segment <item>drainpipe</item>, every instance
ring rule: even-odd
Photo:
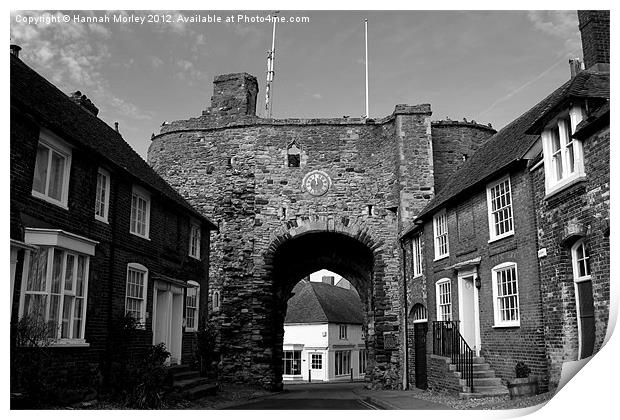
[[[402,251],[403,259],[403,272],[404,308],[404,369],[403,388],[404,390],[408,389],[409,362],[408,355],[408,313],[407,290],[407,271],[406,250],[405,246],[401,240],[400,243]]]

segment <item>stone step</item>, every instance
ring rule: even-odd
[[[493,377],[488,377],[486,378],[473,378],[474,389],[475,388],[493,386],[500,386],[501,384],[501,378]],[[465,386],[466,384],[466,380],[464,379],[460,379],[459,382],[461,386]]]
[[[493,370],[482,370],[478,371],[474,371],[473,374],[474,378],[486,378],[495,377],[495,371]]]
[[[200,378],[193,378],[174,381],[171,387],[178,392],[185,391],[191,388],[198,386],[204,385],[209,383],[211,381],[207,378],[198,377]]]
[[[488,363],[474,363],[473,366],[473,370],[474,372],[479,371],[485,371],[490,370],[490,364]]]
[[[205,384],[198,385],[185,390],[182,394],[186,399],[190,400],[194,400],[209,395],[216,395],[218,388],[217,384],[211,383],[203,383]]]
[[[200,372],[198,371],[189,370],[187,371],[182,371],[174,373],[171,374],[173,381],[178,381],[187,379],[191,379],[200,378]]]
[[[167,368],[168,373],[173,375],[173,374],[185,372],[194,370],[193,369],[190,365],[172,365]]]
[[[473,363],[477,364],[481,364],[485,363],[485,358],[481,356],[477,356],[473,357]]]
[[[493,393],[508,394],[508,389],[506,386],[500,385],[490,385],[488,386],[484,385],[478,386],[474,385],[474,392],[477,393]]]
[[[475,392],[467,392],[468,390],[459,393],[459,398],[463,399],[472,398],[476,398],[493,397],[509,395],[509,391],[506,389],[497,388],[492,390],[482,390],[474,389]]]

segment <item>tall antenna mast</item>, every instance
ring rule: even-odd
[[[273,23],[272,44],[271,49],[267,53],[267,67],[266,78],[265,101],[265,116],[272,119],[272,85],[274,77],[275,45],[276,27],[276,23],[277,19],[274,19]],[[274,17],[279,13],[279,11],[274,12]]]
[[[368,21],[369,20],[365,19],[365,118],[369,118],[369,105],[368,84]]]

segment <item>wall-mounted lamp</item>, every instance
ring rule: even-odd
[[[479,276],[476,276],[475,279],[475,287],[478,289],[482,288],[481,287],[481,280]]]

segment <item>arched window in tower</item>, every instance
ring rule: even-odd
[[[290,167],[300,167],[300,153],[301,151],[296,143],[297,142],[293,142],[288,146],[287,151],[287,166]]]
[[[212,297],[212,305],[213,311],[219,311],[221,302],[220,301],[220,292],[218,291],[214,291]]]

